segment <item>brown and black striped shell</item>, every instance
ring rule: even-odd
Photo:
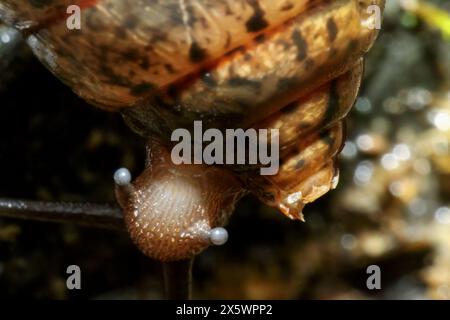
[[[130,126],[144,137],[157,136],[168,142],[172,130],[179,128],[192,129],[193,120],[202,120],[205,128],[280,128],[281,168],[277,176],[259,176],[252,168],[235,170],[249,189],[265,202],[280,209],[290,217],[299,218],[303,204],[313,201],[333,187],[336,181],[335,158],[343,143],[344,132],[343,119],[356,99],[362,72],[362,59],[376,38],[377,31],[368,27],[375,17],[366,9],[372,4],[384,9],[384,0],[126,0],[0,0],[0,19],[22,30],[35,53],[47,67],[84,99],[103,109],[121,112]],[[69,30],[66,26],[66,7],[73,4],[81,6],[82,30]]]

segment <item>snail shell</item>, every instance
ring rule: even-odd
[[[104,109],[121,112],[131,128],[150,141],[147,168],[133,183],[118,184],[117,193],[131,236],[145,254],[161,260],[174,260],[186,258],[196,254],[209,245],[211,230],[226,223],[234,205],[245,189],[254,193],[264,202],[279,209],[289,217],[303,219],[301,211],[304,204],[313,201],[335,186],[338,176],[335,159],[344,141],[343,119],[354,102],[360,85],[362,70],[362,58],[376,38],[377,31],[366,27],[377,17],[366,12],[369,5],[384,7],[384,0],[279,0],[139,0],[129,1],[107,0],[54,0],[50,2],[19,0],[0,0],[0,18],[22,29],[35,53],[47,67],[84,99]],[[204,128],[252,128],[279,129],[281,169],[277,176],[261,177],[254,167],[224,168],[200,166],[175,165],[168,160],[168,142],[173,129],[186,128],[191,131],[194,120],[202,120]],[[63,13],[69,2],[82,8],[82,30],[70,31],[66,27]]]

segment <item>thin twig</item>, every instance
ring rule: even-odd
[[[164,282],[166,298],[170,300],[187,300],[191,299],[192,283],[192,269],[194,258],[191,259],[171,262],[167,262],[163,263]]]
[[[6,217],[17,218],[29,220],[34,220],[63,223],[73,223],[78,225],[110,229],[123,230],[124,226],[122,213],[118,206],[111,204],[78,203],[66,202],[49,202],[9,199],[0,199],[0,217]]]
[[[84,226],[120,230],[124,230],[124,225],[122,213],[118,206],[111,204],[104,204],[61,202],[49,202],[0,198],[0,217],[7,217],[20,219],[62,223],[72,223]],[[191,299],[192,281],[192,273],[193,259],[163,263],[164,282],[165,288],[166,298],[172,300],[186,300]]]

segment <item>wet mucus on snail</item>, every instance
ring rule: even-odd
[[[366,27],[376,18],[365,10],[372,4],[384,8],[384,0],[354,0],[314,1],[230,0],[222,1],[196,0],[116,1],[55,0],[50,3],[21,0],[0,0],[0,19],[22,30],[33,51],[48,68],[85,100],[105,110],[121,112],[128,125],[136,132],[148,140],[146,168],[133,182],[130,172],[124,168],[118,170],[114,176],[117,199],[123,210],[126,224],[132,239],[146,255],[164,261],[192,258],[211,244],[223,244],[228,236],[224,227],[241,195],[252,192],[266,204],[276,207],[291,219],[303,219],[302,208],[336,186],[338,175],[335,159],[343,144],[344,130],[343,120],[356,98],[362,75],[362,58],[376,38],[377,31]],[[280,169],[276,176],[260,176],[258,167],[238,166],[174,165],[170,158],[170,134],[177,128],[192,130],[194,120],[201,120],[205,128],[252,128],[279,129]],[[68,30],[61,16],[61,11],[74,4],[82,8],[82,29],[75,32]]]

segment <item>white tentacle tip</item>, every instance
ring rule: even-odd
[[[125,168],[119,168],[114,174],[114,179],[115,183],[119,186],[123,186],[128,185],[131,181],[131,174],[129,170]]]
[[[229,238],[228,232],[225,228],[219,227],[215,228],[214,228],[210,231],[209,236],[210,242],[214,245],[219,246],[224,245],[228,240],[228,236]]]

